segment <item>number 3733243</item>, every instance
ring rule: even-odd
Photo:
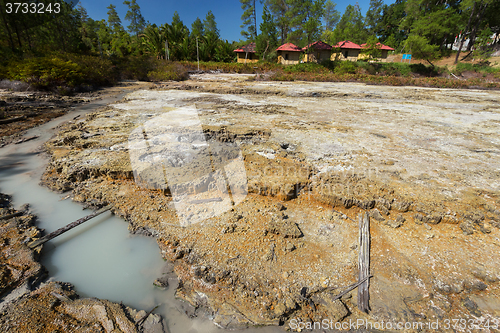
[[[61,10],[61,4],[57,2],[44,4],[45,3],[23,2],[15,2],[11,3],[5,3],[5,12],[8,14],[43,14],[48,13],[52,14],[53,13],[58,14]]]

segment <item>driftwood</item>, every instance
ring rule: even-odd
[[[14,122],[20,121],[26,119],[26,117],[24,116],[19,116],[21,117],[17,117],[6,119],[0,119],[0,125],[3,124],[8,124]]]
[[[113,207],[110,205],[102,208],[89,215],[75,221],[69,224],[64,227],[60,228],[53,232],[43,237],[32,242],[28,246],[32,249],[64,233],[85,222],[111,209]]]
[[[19,144],[29,141],[39,138],[39,136],[30,136],[32,137],[23,138],[13,143],[15,144]]]
[[[371,274],[360,281],[351,285],[344,291],[339,294],[332,299],[332,301],[334,301],[340,298],[351,291],[357,287],[362,284],[370,278],[373,276]]]
[[[159,305],[157,305],[145,315],[136,323],[137,327],[143,326],[142,325],[146,320],[149,316],[150,315],[151,315],[153,311],[159,307]]]
[[[0,217],[0,220],[4,220],[19,216],[23,215],[23,212],[21,211],[19,211],[14,213],[6,215]]]
[[[368,314],[369,308],[369,281],[368,277],[370,276],[369,272],[370,260],[370,233],[369,226],[370,220],[369,216],[367,212],[359,216],[359,277],[358,281],[362,282],[358,288],[358,309]]]

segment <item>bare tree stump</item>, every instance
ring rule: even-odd
[[[369,226],[370,220],[369,216],[367,212],[365,212],[364,215],[359,215],[359,282],[364,281],[359,285],[358,290],[358,309],[366,313],[370,310],[369,305],[369,280],[370,272],[369,274],[370,262],[370,233]]]

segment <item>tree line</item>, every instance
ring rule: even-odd
[[[380,42],[403,52],[414,53],[416,57],[431,60],[450,51],[453,45],[463,44],[468,39],[467,52],[492,42],[498,44],[500,28],[500,0],[398,0],[388,5],[381,0],[370,0],[369,7],[364,17],[358,3],[348,5],[342,15],[336,8],[336,4],[331,0],[261,0],[263,12],[258,31],[256,8],[257,0],[240,0],[242,9],[242,35],[249,41],[256,41],[258,53],[262,54],[265,47],[275,48],[281,44],[291,42],[298,46],[303,47],[317,40],[321,40],[332,45],[344,40],[349,40],[357,44],[366,43],[370,45]],[[495,35],[493,42],[490,38]]]
[[[5,9],[6,0],[0,0],[1,11],[0,12],[0,57],[4,61],[14,58],[21,59],[28,56],[44,55],[56,51],[84,54],[94,54],[109,58],[116,58],[141,55],[150,55],[159,59],[163,59],[167,57],[171,60],[192,60],[229,62],[235,58],[233,44],[220,38],[220,34],[213,11],[208,11],[204,19],[197,18],[192,24],[190,30],[182,21],[178,13],[174,12],[171,22],[158,25],[149,23],[143,16],[136,0],[124,1],[128,9],[125,16],[125,20],[128,24],[125,28],[116,10],[116,5],[110,4],[107,8],[107,20],[95,20],[89,17],[85,8],[79,4],[75,9],[61,0],[61,11],[56,15],[27,15],[20,13],[6,14]]]
[[[234,49],[249,42],[255,42],[258,55],[269,60],[276,57],[274,50],[283,43],[290,42],[302,47],[320,39],[332,45],[343,40],[350,40],[358,44],[367,42],[371,45],[380,42],[429,61],[449,51],[452,44],[467,44],[468,51],[491,42],[490,36],[495,35],[494,42],[498,43],[500,28],[500,0],[397,0],[391,4],[384,4],[382,0],[370,0],[369,7],[364,17],[358,4],[348,5],[342,15],[336,8],[336,4],[331,0],[258,0],[240,0],[242,11],[242,40],[232,43],[221,39],[214,14],[210,10],[203,19],[198,18],[187,28],[176,11],[170,22],[159,25],[149,23],[142,15],[136,0],[124,1],[128,9],[125,18],[127,26],[123,25],[114,5],[108,5],[107,20],[95,20],[89,17],[85,9],[80,5],[75,8],[60,0],[61,13],[48,15],[14,13],[6,14],[6,0],[0,0],[0,62],[5,62],[9,59],[48,54],[55,51],[85,54],[94,54],[110,58],[115,58],[139,55],[150,55],[160,59],[185,60],[220,61],[226,62],[235,60]],[[262,15],[257,15],[257,3],[263,4]],[[41,0],[46,3],[55,1]]]

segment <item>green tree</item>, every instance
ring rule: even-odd
[[[327,0],[325,4],[324,13],[325,31],[333,31],[335,27],[338,23],[340,19],[340,13],[336,8],[336,3],[330,0]]]
[[[382,53],[380,47],[381,46],[376,44],[380,41],[378,41],[377,36],[373,35],[368,38],[365,48],[361,52],[366,55],[370,59],[376,60],[381,57]]]
[[[382,13],[384,5],[382,0],[370,0],[370,5],[365,17],[365,26],[369,33],[373,35],[378,35],[381,29],[382,19]]]
[[[363,17],[361,13],[359,5],[357,3],[354,5],[348,5],[345,11],[335,29],[332,33],[328,34],[329,33],[324,34],[325,39],[331,44],[335,44],[339,42],[339,41],[348,40],[358,44],[365,42],[368,36],[368,33],[364,26]]]
[[[260,30],[261,32],[258,36],[256,40],[256,54],[263,59],[267,58],[268,60],[272,60],[274,57],[275,50],[278,46],[278,32],[272,15],[266,5],[264,5],[263,10],[262,18],[262,22],[260,25]]]
[[[405,7],[406,9],[406,0],[397,0],[393,4],[383,6],[381,22],[379,26],[378,33],[381,42],[394,48],[399,49],[402,42],[406,39],[408,34],[406,30],[400,28],[402,21],[406,16]]]
[[[203,20],[203,24],[205,35],[211,33],[218,37],[219,39],[220,33],[218,27],[217,29],[217,25],[213,11],[209,10],[204,21]]]
[[[434,66],[431,61],[437,59],[439,56],[438,46],[430,44],[429,40],[425,37],[414,34],[410,34],[405,43],[405,49],[412,53],[413,58],[426,60],[430,65]]]
[[[216,48],[215,53],[215,60],[219,62],[230,62],[234,60],[235,56],[233,51],[234,49],[232,43],[230,43],[226,40],[224,41],[220,40]]]
[[[247,29],[241,31],[242,36],[243,36],[248,40],[254,41],[257,36],[257,31],[256,8],[256,0],[240,0],[242,10],[244,11],[241,17],[243,24],[239,27]]]
[[[111,4],[107,7],[108,11],[107,13],[108,15],[108,24],[109,28],[114,32],[112,33],[117,33],[123,30],[123,26],[122,26],[120,17],[116,11],[116,7],[112,4]]]
[[[127,27],[130,32],[138,37],[140,33],[142,33],[146,25],[145,20],[141,13],[140,8],[136,1],[137,0],[133,0],[129,1],[124,1],[123,3],[128,6],[128,10],[126,14],[125,19],[131,23]]]
[[[290,24],[294,29],[290,34],[288,40],[296,44],[303,45],[307,45],[320,37],[321,33],[321,21],[324,11],[324,0],[291,0],[290,4],[292,4],[290,12],[291,17]]]
[[[142,44],[145,48],[146,52],[154,56],[158,59],[163,59],[165,56],[165,52],[164,45],[166,38],[165,33],[163,29],[159,28],[154,23],[153,25],[149,24],[144,30],[143,34],[138,35],[142,38]]]
[[[458,1],[442,2],[435,2],[431,0],[408,0],[405,9],[407,14],[401,23],[401,28],[410,32],[424,37],[433,45],[438,45],[441,49],[448,41],[452,42],[459,29],[458,25],[460,20],[460,16],[458,12]]]
[[[291,13],[291,9],[289,5],[289,1],[285,0],[266,0],[265,3],[274,18],[274,22],[275,22],[278,28],[280,35],[280,43],[283,44],[287,40],[290,29],[290,19],[292,15]]]
[[[180,18],[179,14],[175,11],[170,25],[166,24],[164,25],[164,29],[168,43],[170,54],[170,59],[180,60],[184,58],[185,51],[183,48],[184,39],[189,36],[189,31]]]
[[[195,37],[201,38],[205,33],[204,31],[204,27],[203,23],[199,17],[197,17],[195,21],[192,23],[191,30],[191,35]]]

